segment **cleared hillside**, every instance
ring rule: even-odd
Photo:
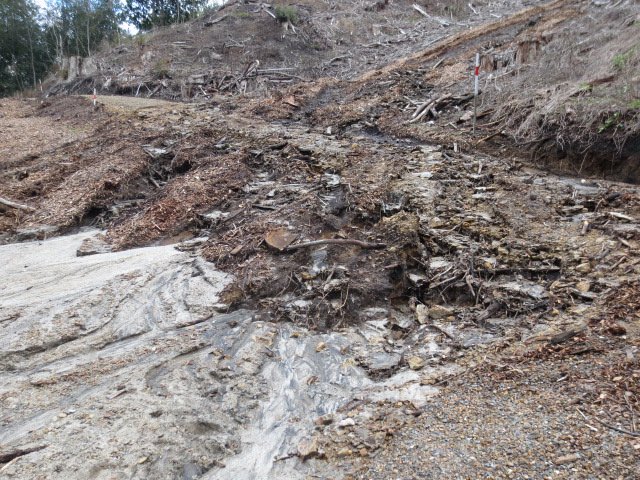
[[[194,22],[156,31],[96,56],[97,72],[51,86],[45,98],[3,101],[0,122],[0,199],[0,231],[8,281],[0,305],[0,373],[0,472],[12,478],[322,478],[634,478],[639,468],[640,266],[640,192],[638,188],[638,2],[555,2],[416,2],[293,2],[298,18],[287,29],[254,4],[236,2]],[[473,59],[481,55],[477,125],[473,129]],[[66,238],[84,226],[101,229]]]

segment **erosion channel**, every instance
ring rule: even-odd
[[[338,332],[319,335],[291,325],[256,321],[254,311],[241,310],[228,314],[219,313],[218,294],[230,279],[196,255],[179,252],[171,246],[141,248],[122,252],[76,257],[81,241],[97,233],[87,232],[45,241],[0,246],[0,263],[7,265],[0,309],[3,349],[1,361],[4,368],[0,393],[5,403],[0,443],[19,446],[12,455],[16,459],[31,451],[15,472],[47,478],[303,478],[307,467],[300,461],[322,453],[312,443],[313,419],[334,413],[351,400],[408,400],[420,405],[436,389],[419,385],[417,374],[404,372],[374,382],[352,360],[354,353],[383,368],[399,364],[399,355],[379,353],[370,343],[383,343],[384,321],[374,321]]]

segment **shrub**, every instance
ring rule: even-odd
[[[619,128],[621,125],[619,122],[621,116],[620,112],[616,112],[612,115],[609,115],[603,122],[598,129],[598,133],[602,133],[607,130],[613,127]]]
[[[287,6],[277,5],[275,8],[275,13],[277,20],[283,23],[288,22],[292,24],[297,23],[298,19],[298,13],[295,7],[291,6]]]
[[[636,46],[626,52],[617,54],[614,56],[612,61],[615,68],[620,70],[624,68],[632,57],[636,50]]]
[[[143,47],[148,43],[149,39],[149,35],[144,33],[139,33],[131,38],[134,44],[138,47],[142,48]]]
[[[162,80],[160,79],[170,78],[170,67],[169,62],[165,59],[159,59],[153,66],[151,69],[151,72],[155,79]]]

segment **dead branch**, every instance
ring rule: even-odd
[[[442,19],[435,17],[433,17],[427,13],[424,9],[417,4],[413,4],[412,7],[426,18],[432,20],[434,20],[439,23],[443,26],[447,27],[450,23]]]
[[[478,140],[476,143],[479,144],[486,141],[491,139],[499,135],[504,134],[505,133],[501,130],[499,130],[489,135]]]
[[[343,60],[350,58],[351,58],[351,55],[341,55],[343,56],[338,56],[334,57],[328,61],[323,64],[323,68],[325,68],[329,66],[333,63],[338,61]]]
[[[296,68],[292,67],[281,67],[279,68],[258,69],[257,68],[257,73],[260,74],[264,74],[276,72],[280,72],[287,71],[296,70]]]
[[[209,27],[224,20],[224,19],[228,17],[228,15],[226,14],[216,19],[206,21],[204,24],[205,27]]]
[[[370,243],[358,240],[352,239],[325,239],[313,241],[305,242],[288,246],[284,251],[290,251],[299,249],[304,248],[327,244],[350,245],[355,245],[365,249],[379,249],[386,248],[387,245],[383,243]]]
[[[210,84],[211,88],[220,92],[237,90],[241,93],[245,93],[250,81],[254,81],[276,83],[291,83],[295,80],[306,82],[309,80],[290,72],[297,69],[292,67],[270,68],[260,68],[260,62],[256,60],[247,66],[244,70],[234,73],[226,73],[220,79],[212,78],[205,78],[203,84]]]
[[[385,9],[388,5],[389,4],[389,0],[378,0],[372,4],[365,6],[364,10],[367,11],[371,11],[378,12]]]
[[[417,108],[412,116],[412,120],[413,120],[424,112],[429,106],[429,105],[433,103],[433,100],[430,100],[419,104]]]
[[[272,6],[271,5],[266,3],[261,2],[257,4],[257,8],[252,12],[255,13],[259,13],[260,11],[264,11],[268,14],[273,18],[275,19],[277,18],[275,14],[268,9]]]
[[[164,85],[160,84],[154,88],[147,96],[147,98],[149,98],[151,97],[160,90],[163,86]]]
[[[218,9],[218,11],[221,11],[226,8],[234,5],[238,3],[238,0],[227,0],[224,2],[222,2],[222,4]]]
[[[582,333],[586,330],[586,325],[580,325],[573,328],[568,329],[568,330],[555,335],[548,339],[548,343],[551,345],[555,345],[563,343]]]
[[[445,58],[446,57],[442,57],[437,63],[433,65],[432,70],[435,70],[437,68],[444,62]]]
[[[418,106],[411,119],[406,123],[415,123],[421,121],[426,115],[430,113],[435,119],[437,116],[436,109],[443,107],[445,105],[451,101],[452,97],[450,94],[445,94],[437,99],[424,102]]]
[[[38,445],[38,446],[21,449],[22,448],[15,449],[10,451],[0,452],[0,463],[7,463],[19,457],[42,450],[48,447],[48,445]]]
[[[594,416],[592,418],[597,422],[603,426],[612,430],[634,437],[640,437],[640,433],[636,432],[632,432],[612,425],[605,422],[601,420],[598,417]],[[586,419],[587,418],[585,414],[581,411],[577,409],[580,414]]]
[[[429,19],[431,18],[429,14],[421,7],[417,4],[413,4],[412,7],[417,11],[424,16]]]
[[[434,323],[433,323],[425,325],[427,326],[427,327],[437,331],[438,332],[442,334],[451,340],[456,344],[459,344],[458,340],[443,328],[438,325]]]
[[[36,209],[27,205],[21,204],[2,197],[0,197],[0,204],[4,205],[8,207],[25,211],[33,212],[37,210]]]

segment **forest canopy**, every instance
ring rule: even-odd
[[[122,29],[122,25],[131,25],[140,30],[148,30],[158,26],[187,21],[202,10],[208,2],[204,0],[48,0],[44,8],[40,8],[33,0],[0,0],[0,97],[9,95],[16,91],[34,87],[49,71],[51,67],[65,57],[72,56],[86,57],[92,55],[101,43],[115,41],[126,33]]]

